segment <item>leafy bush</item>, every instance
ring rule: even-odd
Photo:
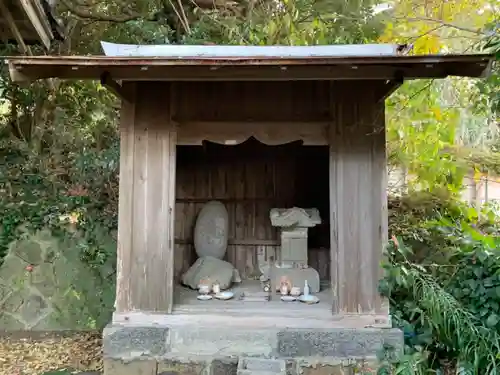
[[[410,210],[405,209],[406,215],[392,216],[392,233],[403,233],[402,237],[393,237],[387,251],[387,262],[384,266],[386,275],[380,284],[381,293],[389,298],[394,324],[404,330],[406,353],[404,358],[392,363],[387,360],[385,365],[401,373],[431,373],[453,369],[472,374],[496,374],[500,366],[500,304],[500,254],[498,250],[500,242],[491,212],[480,212],[448,199],[444,202],[428,197],[423,202],[434,202],[434,207],[424,204]],[[412,247],[407,246],[406,242],[412,242]],[[398,209],[406,203],[400,202]]]

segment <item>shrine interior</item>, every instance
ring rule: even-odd
[[[292,312],[302,311],[306,314],[331,314],[332,298],[330,274],[329,153],[328,146],[304,146],[301,141],[280,145],[268,146],[251,137],[250,139],[238,145],[224,145],[208,142],[193,146],[177,145],[175,228],[175,286],[174,313],[182,313],[219,311],[234,312],[264,309],[283,315]],[[273,226],[270,216],[272,208],[285,209],[294,207],[317,209],[321,222],[307,228],[307,242],[300,242],[307,248],[306,267],[299,264],[298,268],[313,268],[307,272],[314,276],[306,276],[311,290],[310,294],[318,297],[319,303],[282,302],[280,290],[272,294],[269,300],[259,298],[268,294],[266,285],[272,289],[271,281],[266,282],[262,271],[275,262],[279,268],[282,256],[280,249],[282,228]],[[225,261],[224,267],[208,266],[201,272],[203,279],[196,272],[194,264],[201,261],[195,249],[195,227],[201,210],[210,201],[219,201],[227,211],[227,247],[221,261]],[[214,298],[208,300],[199,300],[200,293],[197,289],[200,283],[218,283],[222,290],[233,292],[234,296],[226,301]],[[299,287],[303,294],[304,278],[291,279],[288,287]],[[232,267],[237,271],[231,276],[228,285],[228,273]],[[317,283],[308,278],[318,278],[319,285],[310,285]],[[276,267],[274,273],[272,279],[277,280]]]

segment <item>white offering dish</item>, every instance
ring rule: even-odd
[[[197,299],[203,301],[211,300],[212,298],[212,296],[207,294],[201,294],[197,296]]]
[[[298,298],[299,300],[299,301],[304,303],[311,304],[315,304],[319,302],[319,298],[315,296],[311,295],[302,295]]]
[[[285,295],[287,296],[281,296],[281,300],[285,302],[291,302],[296,301],[296,297],[292,296]]]
[[[221,300],[228,300],[234,297],[234,293],[230,291],[224,291],[219,293],[218,293],[214,295],[215,298]]]

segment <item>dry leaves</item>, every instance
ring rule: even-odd
[[[90,371],[102,371],[102,344],[101,335],[97,333],[76,333],[68,337],[52,337],[33,339],[10,337],[0,337],[0,375],[39,375],[52,370],[68,369],[75,372]]]

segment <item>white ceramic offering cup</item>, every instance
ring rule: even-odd
[[[290,290],[290,295],[296,297],[300,296],[301,292],[301,289],[298,287],[292,287],[291,292]]]

